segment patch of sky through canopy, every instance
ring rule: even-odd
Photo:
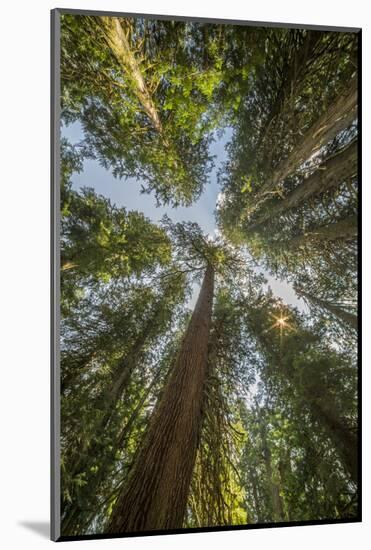
[[[186,207],[157,206],[154,193],[146,194],[141,193],[142,182],[134,178],[127,178],[119,179],[115,178],[110,170],[102,167],[97,160],[85,159],[83,171],[78,174],[73,174],[72,178],[73,188],[78,189],[85,187],[91,187],[99,194],[109,198],[112,204],[132,210],[137,210],[141,212],[151,220],[158,223],[165,213],[175,222],[197,222],[205,233],[212,236],[216,234],[215,208],[221,195],[217,179],[218,170],[227,157],[226,146],[232,136],[232,129],[227,128],[220,137],[216,136],[210,147],[210,152],[214,157],[214,167],[210,175],[210,181],[197,201],[190,206]],[[297,296],[290,283],[275,278],[266,270],[258,269],[264,275],[267,281],[267,288],[270,287],[274,295],[282,299],[284,303],[297,307],[301,311],[308,311],[307,307],[303,300]],[[83,130],[80,124],[76,122],[68,126],[62,126],[62,136],[67,138],[72,145],[83,141]],[[193,308],[198,295],[199,285],[195,284],[188,307]]]

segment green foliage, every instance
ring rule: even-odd
[[[113,277],[134,275],[139,276],[145,269],[153,269],[158,265],[164,265],[170,261],[171,255],[170,243],[163,231],[146,219],[143,214],[135,211],[128,212],[111,205],[110,201],[101,196],[97,196],[93,190],[84,188],[80,193],[71,191],[62,208],[62,271],[72,269],[76,271],[82,276],[93,276],[106,282]],[[146,240],[142,239],[145,234]]]
[[[326,301],[348,305],[354,310],[357,297],[357,253],[356,230],[357,202],[357,175],[356,156],[351,157],[346,170],[337,168],[336,160],[357,136],[357,127],[353,120],[319,148],[315,156],[303,149],[301,161],[291,166],[284,178],[276,177],[283,164],[302,147],[303,138],[310,133],[310,129],[336,101],[355,77],[356,69],[357,35],[351,33],[336,36],[332,33],[311,31],[274,30],[268,31],[264,55],[264,68],[256,66],[254,83],[246,93],[235,124],[232,142],[228,146],[229,158],[219,176],[224,198],[217,214],[220,229],[227,238],[237,245],[244,245],[260,265],[277,277],[289,281]],[[332,163],[333,179],[327,187],[317,185],[329,159],[336,159]],[[335,315],[329,316],[317,308],[316,315],[330,320],[329,332],[332,337],[341,331]],[[305,187],[312,179],[317,186],[314,192]],[[340,346],[343,333],[336,340]]]
[[[93,189],[85,188],[78,192],[71,188],[71,182],[62,182],[61,211],[61,267],[62,307],[65,311],[85,294],[87,286],[103,283],[108,283],[113,279],[135,277],[152,273],[158,268],[169,264],[171,257],[171,244],[163,230],[150,222],[143,214],[135,211],[128,212],[123,208],[118,208],[110,203],[108,199],[97,195]],[[66,174],[69,168],[67,163]]]
[[[354,220],[357,213],[357,172],[332,169],[334,181],[325,189],[318,182],[315,194],[305,186],[351,146],[358,133],[355,121],[340,130],[312,156],[292,166],[286,176],[276,179],[280,168],[301,146],[303,137],[338,98],[356,71],[357,38],[353,34],[127,18],[118,18],[119,32],[112,18],[63,15],[61,31],[62,120],[65,125],[79,121],[85,134],[82,142],[73,146],[61,139],[61,427],[62,533],[72,535],[103,532],[128,480],[190,323],[189,299],[210,265],[215,275],[212,321],[208,340],[207,375],[203,390],[202,423],[183,527],[195,527],[352,518],[357,516],[357,376],[354,331],[346,323],[355,316],[357,284]],[[168,215],[156,224],[140,212],[119,208],[90,188],[74,189],[71,174],[83,171],[85,158],[95,159],[119,178],[140,178],[143,192],[152,193],[158,204],[190,205],[201,195],[213,164],[209,148],[217,133],[228,127],[234,130],[227,161],[218,174],[224,198],[217,208],[218,233],[206,236],[196,222],[173,223]],[[301,314],[264,290],[263,269],[291,283],[309,306]]]

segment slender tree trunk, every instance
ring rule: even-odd
[[[146,530],[180,528],[183,524],[191,479],[196,457],[202,414],[201,410],[204,386],[207,369],[207,357],[214,287],[214,270],[210,264],[207,268],[197,303],[167,383],[154,413],[142,447],[139,451],[127,483],[119,497],[114,508],[109,522],[107,531],[111,533],[131,532]]]
[[[157,382],[162,371],[159,371],[155,376],[141,398],[131,415],[127,422],[124,426],[119,435],[117,440],[116,447],[117,449],[122,448],[126,440],[130,434],[135,423],[150,393]]]
[[[303,388],[302,392],[304,400],[310,408],[313,418],[327,431],[329,439],[331,440],[334,447],[339,454],[345,468],[349,473],[353,481],[357,483],[358,477],[357,466],[358,462],[357,453],[357,439],[345,422],[342,418],[337,405],[332,395],[323,388],[318,386],[314,379],[313,384]],[[316,392],[320,393],[316,397]]]
[[[256,478],[256,473],[251,466],[249,466],[248,471],[249,478],[252,488],[252,492],[254,504],[256,518],[256,522],[259,523],[263,520],[260,507],[260,501],[258,491],[258,484]]]
[[[342,418],[339,408],[333,396],[327,391],[325,386],[318,384],[317,380],[313,379],[312,383],[303,387],[297,386],[302,395],[304,401],[310,409],[312,416],[327,432],[328,436],[341,458],[344,466],[348,471],[353,481],[357,483],[358,477],[357,466],[358,462],[357,453],[357,438]],[[285,368],[283,371],[288,380],[293,381],[290,375]]]
[[[105,459],[106,447],[95,438],[101,436],[107,428],[115,412],[117,403],[127,386],[133,371],[138,362],[138,359],[133,348],[132,355],[127,356],[120,364],[121,371],[118,375],[118,379],[112,383],[108,391],[98,398],[96,403],[93,408],[102,410],[104,413],[97,426],[96,425],[91,439],[83,452],[78,457],[74,464],[69,465],[68,469],[70,474],[74,476],[84,474],[89,485],[89,489],[92,495],[97,494],[97,489],[103,477],[102,464],[105,469],[107,466]],[[84,505],[80,503],[76,498],[73,502],[65,506],[65,514],[62,523],[62,532],[65,534],[77,534],[78,529],[84,528],[83,519],[85,512]],[[91,473],[89,467],[93,458],[93,462],[97,456],[101,456],[101,466],[98,472]],[[140,344],[137,347],[137,353],[140,353]]]
[[[328,311],[334,315],[353,329],[358,330],[358,321],[357,316],[345,310],[341,307],[325,300],[319,298],[301,289],[297,289],[298,294],[304,297],[308,301],[319,307]]]
[[[105,40],[118,63],[122,68],[126,77],[130,80],[135,94],[138,100],[151,122],[156,131],[162,133],[162,124],[156,107],[142,75],[139,65],[132,50],[119,18],[115,17],[108,17],[104,16],[99,18],[100,25],[103,32]]]
[[[106,391],[103,402],[106,409],[110,410],[123,394],[129,383],[134,370],[140,361],[142,352],[147,348],[148,344],[156,334],[156,324],[157,318],[161,311],[162,307],[162,299],[155,306],[153,312],[135,341],[133,346],[125,355],[114,370],[112,380],[110,385]]]
[[[78,263],[70,261],[65,261],[61,266],[60,268],[62,272],[65,271],[76,268],[78,265]]]
[[[278,484],[273,481],[273,475],[271,463],[271,454],[269,448],[266,446],[263,450],[264,454],[264,458],[268,481],[271,500],[273,516],[273,521],[278,522],[284,521],[284,513],[282,500],[280,494],[280,488]]]
[[[68,356],[61,355],[61,394],[64,394],[72,388],[83,372],[87,370],[92,360],[96,354],[96,349],[92,348],[86,353],[79,355],[75,353],[69,353]],[[71,362],[73,365],[73,368],[70,364],[67,373],[64,367],[65,363]],[[73,354],[73,363],[72,362],[71,357]]]
[[[143,334],[140,336],[131,350],[120,363],[115,370],[113,379],[110,385],[99,400],[98,407],[105,411],[106,411],[102,418],[99,427],[96,428],[100,433],[108,426],[116,408],[117,403],[125,393],[131,379],[133,373],[140,360],[142,352],[150,337],[151,331],[147,325],[147,327]]]
[[[271,452],[267,441],[266,434],[266,429],[263,417],[262,419],[259,412],[260,431],[262,442],[262,449],[269,487],[269,491],[270,491],[273,519],[276,523],[284,520],[284,513],[282,500],[280,494],[280,487],[274,480],[271,458]]]
[[[280,482],[280,487],[284,486],[287,477],[287,473],[291,472],[290,459],[287,452],[285,458],[281,457],[278,466]],[[290,507],[285,497],[281,497],[282,503],[282,507],[284,515],[285,520],[290,521]]]
[[[349,178],[357,173],[357,151],[358,143],[355,139],[350,145],[336,155],[325,161],[307,178],[293,191],[282,200],[268,206],[264,212],[257,217],[249,227],[250,231],[256,228],[265,222],[282,214],[304,202],[313,196],[318,195],[340,185]]]
[[[350,216],[347,218],[325,226],[321,226],[316,229],[295,237],[289,241],[281,242],[278,244],[292,250],[305,247],[311,244],[319,244],[323,242],[342,240],[351,240],[357,237],[358,227],[357,216]]]

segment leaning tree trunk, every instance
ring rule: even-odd
[[[145,112],[153,127],[160,137],[163,147],[170,158],[175,155],[174,166],[178,169],[182,162],[174,146],[173,142],[166,137],[159,112],[153,99],[153,95],[149,89],[144,79],[139,62],[133,52],[124,29],[120,22],[119,18],[109,17],[100,17],[99,23],[103,33],[104,39],[129,82],[131,83],[132,90],[143,110]]]
[[[110,48],[113,55],[124,71],[126,76],[130,81],[132,85],[133,91],[156,131],[162,133],[162,124],[156,107],[142,75],[139,64],[131,48],[128,40],[118,17],[108,17],[104,16],[99,18],[101,28],[104,34],[104,38]]]
[[[197,303],[171,372],[170,376],[155,410],[142,446],[139,451],[127,483],[124,487],[114,507],[107,529],[109,533],[133,532],[143,530],[182,528],[185,515],[190,484],[195,462],[202,416],[201,409],[205,379],[207,370],[207,358],[214,287],[214,271],[212,266],[208,265]]]
[[[319,298],[313,295],[308,293],[301,289],[297,289],[298,294],[308,301],[322,309],[324,309],[328,311],[353,329],[358,330],[358,321],[357,316],[347,311],[341,307],[325,300]]]
[[[254,204],[249,208],[247,213],[251,215],[259,206],[262,203],[274,193],[279,183],[292,173],[296,171],[301,165],[330,141],[341,131],[347,128],[357,117],[357,78],[353,77],[345,90],[338,97],[334,102],[317,120],[306,132],[302,138],[285,160],[284,159],[273,172],[269,179],[255,197]]]
[[[357,157],[358,143],[355,139],[350,145],[318,166],[316,170],[282,200],[267,206],[266,210],[255,219],[249,227],[249,231],[255,229],[260,225],[267,221],[280,215],[306,201],[312,197],[323,193],[331,189],[339,186],[345,181],[357,173]]]
[[[312,414],[326,430],[330,438],[338,452],[346,469],[350,475],[353,482],[357,485],[358,479],[358,454],[357,437],[348,426],[347,427],[341,419],[336,406],[328,397],[324,402],[314,402],[312,408]]]
[[[345,468],[350,475],[355,484],[358,480],[358,475],[357,466],[358,462],[357,439],[356,435],[342,416],[338,405],[334,397],[330,392],[326,390],[326,386],[313,379],[311,383],[303,387],[302,391],[303,401],[308,405],[314,420],[327,432],[328,436],[339,455]]]
[[[117,408],[118,403],[124,396],[132,377],[133,372],[139,365],[143,351],[156,333],[156,320],[163,307],[163,298],[158,300],[151,315],[130,349],[121,359],[113,372],[111,381],[107,388],[96,398],[92,405],[92,409],[101,411],[102,415],[94,427],[94,432],[84,451],[79,454],[77,461],[68,466],[69,473],[75,477],[84,474],[92,495],[97,495],[99,486],[107,473],[106,471],[109,466],[106,459],[107,450],[106,443],[102,444],[99,439],[109,428]],[[62,530],[64,534],[78,534],[79,530],[86,528],[85,519],[86,510],[83,505],[76,499],[64,506],[65,512],[62,522]],[[98,455],[102,459],[98,471],[91,472],[90,467]]]
[[[317,120],[305,134],[302,139],[295,147],[291,153],[278,167],[262,190],[262,193],[268,192],[276,187],[277,184],[293,172],[304,162],[308,159],[337,135],[341,131],[347,128],[357,118],[357,80],[354,76],[344,91],[334,102]]]
[[[358,463],[357,438],[350,428],[342,418],[338,407],[334,399],[329,392],[325,392],[324,386],[320,388],[320,397],[315,395],[318,388],[311,385],[303,389],[303,401],[309,406],[313,419],[327,432],[328,436],[339,455],[345,468],[350,475],[355,484],[358,480],[358,474],[357,465]]]
[[[349,216],[349,217],[333,223],[324,226],[320,226],[317,228],[302,234],[288,241],[285,241],[278,243],[282,246],[288,249],[294,250],[300,248],[304,248],[313,244],[316,245],[326,242],[341,240],[348,241],[346,240],[351,240],[357,237],[358,229],[358,225],[357,216]]]
[[[358,478],[358,472],[357,468],[358,464],[357,436],[341,417],[339,409],[334,400],[323,385],[313,386],[317,380],[313,379],[313,383],[303,387],[301,383],[296,384],[297,380],[293,377],[289,367],[282,362],[282,358],[277,355],[275,357],[276,368],[278,368],[278,373],[288,381],[290,385],[293,384],[302,398],[304,404],[310,409],[312,418],[327,432],[328,436],[339,455],[345,468],[350,475],[352,480],[357,484]],[[263,336],[259,334],[259,338],[263,346],[263,349],[267,347],[267,342]],[[272,491],[272,500],[277,500]],[[320,394],[316,396],[317,391],[320,390]],[[279,511],[279,504],[275,509]],[[264,431],[262,438],[264,442]]]
[[[357,467],[358,461],[357,440],[357,436],[344,418],[342,418],[341,412],[334,396],[327,390],[326,385],[322,383],[313,377],[310,382],[302,387],[297,386],[303,398],[303,402],[306,403],[310,410],[312,418],[325,430],[334,447],[338,453],[345,468],[350,475],[355,484],[358,480],[358,472]],[[283,369],[288,380],[293,381],[288,372]]]

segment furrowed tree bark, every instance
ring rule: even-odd
[[[119,402],[123,397],[131,379],[134,369],[138,366],[142,352],[156,332],[156,320],[162,308],[163,299],[159,299],[152,314],[130,349],[121,360],[113,372],[111,384],[93,403],[92,407],[103,412],[102,417],[95,427],[95,431],[90,443],[74,465],[69,465],[69,471],[75,476],[85,473],[87,477],[91,494],[95,494],[106,473],[103,467],[92,475],[89,469],[89,463],[91,466],[91,457],[101,456],[104,464],[103,458],[105,454],[105,448],[94,437],[104,433],[110,423]],[[66,534],[76,534],[86,527],[82,519],[85,513],[84,507],[75,499],[72,503],[65,505],[65,513],[62,522],[62,531]]]
[[[169,378],[159,402],[156,407],[142,447],[139,451],[128,480],[117,500],[107,527],[107,532],[114,533],[180,528],[184,520],[190,484],[195,461],[200,432],[204,384],[207,371],[208,348],[214,287],[214,268],[208,264],[195,309],[192,316]]]
[[[105,40],[118,63],[131,83],[135,94],[138,100],[151,122],[156,131],[162,133],[162,124],[156,107],[142,75],[139,65],[131,48],[123,28],[118,17],[108,17],[104,16],[99,18],[100,26],[104,34]]]
[[[204,386],[204,391],[202,407],[202,415],[198,453],[196,460],[196,466],[198,470],[196,478],[192,477],[189,502],[193,503],[192,510],[197,517],[198,527],[214,525],[228,525],[232,522],[230,509],[224,498],[225,492],[228,492],[227,476],[225,472],[225,426],[221,418],[227,414],[222,405],[223,399],[215,385],[217,375],[216,370],[216,362],[221,351],[221,339],[223,335],[228,314],[224,312],[213,321],[210,333],[208,349],[208,363]]]
[[[268,220],[278,216],[304,202],[312,197],[323,193],[331,189],[340,185],[349,178],[357,173],[357,159],[358,143],[355,139],[350,145],[336,155],[325,161],[307,178],[293,191],[282,200],[273,204],[268,206],[265,211],[256,218],[249,227],[250,230],[255,229]]]
[[[330,302],[319,298],[310,294],[305,291],[301,289],[297,289],[298,294],[302,296],[308,301],[319,307],[328,311],[337,317],[353,329],[358,330],[358,320],[357,316],[347,311],[341,307]]]
[[[353,77],[347,87],[327,110],[318,119],[304,135],[303,137],[288,156],[273,172],[271,176],[258,193],[252,206],[248,208],[248,214],[252,214],[258,207],[263,202],[275,191],[279,182],[283,180],[289,175],[297,170],[299,166],[305,162],[331,140],[341,131],[347,128],[357,118],[357,78]]]
[[[273,173],[270,179],[263,188],[261,192],[263,194],[268,192],[275,188],[278,183],[297,169],[301,164],[307,160],[323,146],[325,145],[341,131],[348,127],[357,118],[357,78],[353,77],[346,89],[325,112],[319,118],[305,134],[302,139],[296,146],[289,156],[285,159]]]

